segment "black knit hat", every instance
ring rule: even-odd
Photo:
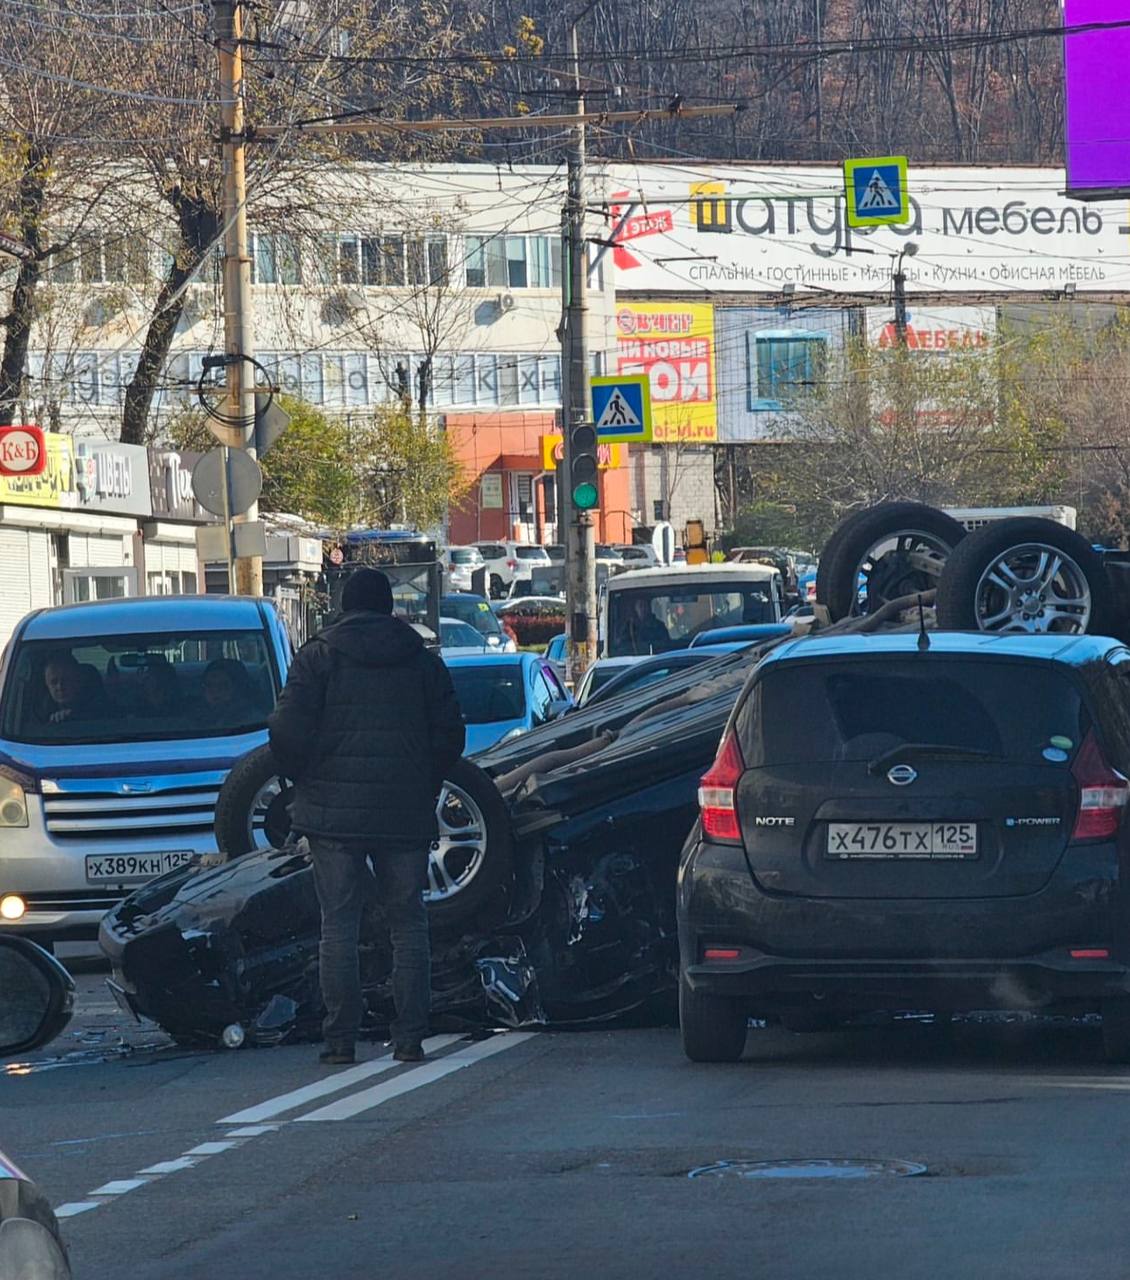
[[[387,576],[378,570],[365,567],[354,571],[345,582],[341,598],[341,607],[344,612],[362,610],[391,615],[393,611],[393,597],[390,582]]]

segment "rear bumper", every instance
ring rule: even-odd
[[[684,966],[685,977],[694,990],[745,1000],[765,1014],[818,1001],[820,1008],[860,1011],[870,1009],[925,1008],[957,1011],[982,1008],[1038,1009],[1065,1003],[1093,1003],[1112,996],[1130,994],[1130,968],[1115,962],[1075,961],[1063,952],[1007,960],[981,959],[938,961],[902,961],[857,959],[834,962],[790,959],[756,953],[738,962],[694,963]]]
[[[768,893],[753,880],[741,849],[691,839],[685,850],[679,876],[678,921],[683,971],[692,989],[746,999],[751,1008],[771,1012],[815,999],[843,1009],[918,1008],[1043,1008],[1063,1002],[1091,1002],[1130,992],[1130,954],[1118,848],[1114,844],[1075,848],[1040,892],[1018,898],[893,899],[810,898]],[[737,958],[705,960],[706,948],[737,948]],[[1073,957],[1071,951],[1107,949],[1110,958]]]

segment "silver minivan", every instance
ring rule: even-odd
[[[218,791],[235,759],[266,740],[266,724],[292,657],[285,625],[269,601],[218,596],[168,596],[103,601],[43,610],[26,616],[13,634],[0,665],[0,929],[18,931],[42,942],[96,937],[100,917],[136,886],[216,849],[213,828]]]

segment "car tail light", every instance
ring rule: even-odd
[[[703,953],[704,961],[732,961],[739,960],[742,956],[742,949],[738,947],[706,947]]]
[[[714,762],[707,774],[702,777],[698,794],[702,829],[707,838],[724,843],[741,843],[741,830],[736,805],[735,790],[746,767],[733,731],[728,731],[723,738]]]
[[[1115,834],[1119,827],[1123,810],[1130,799],[1130,782],[1108,764],[1092,731],[1087,735],[1072,766],[1072,773],[1080,789],[1079,809],[1072,835],[1072,841],[1107,838]]]
[[[513,570],[517,568],[519,562],[515,559],[507,559],[506,564],[509,569]]]
[[[1110,959],[1110,951],[1106,948],[1080,948],[1070,950],[1070,956],[1074,959]]]

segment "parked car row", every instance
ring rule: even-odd
[[[524,594],[532,594],[540,576],[559,585],[560,572],[565,560],[565,547],[560,544],[538,545],[509,540],[495,542],[483,541],[467,546],[451,546],[442,554],[447,589],[461,592],[476,591],[475,572],[483,569],[482,587],[493,600],[512,594],[523,582],[527,584]],[[629,568],[654,567],[660,563],[651,545],[596,544],[596,559],[602,578]]]

